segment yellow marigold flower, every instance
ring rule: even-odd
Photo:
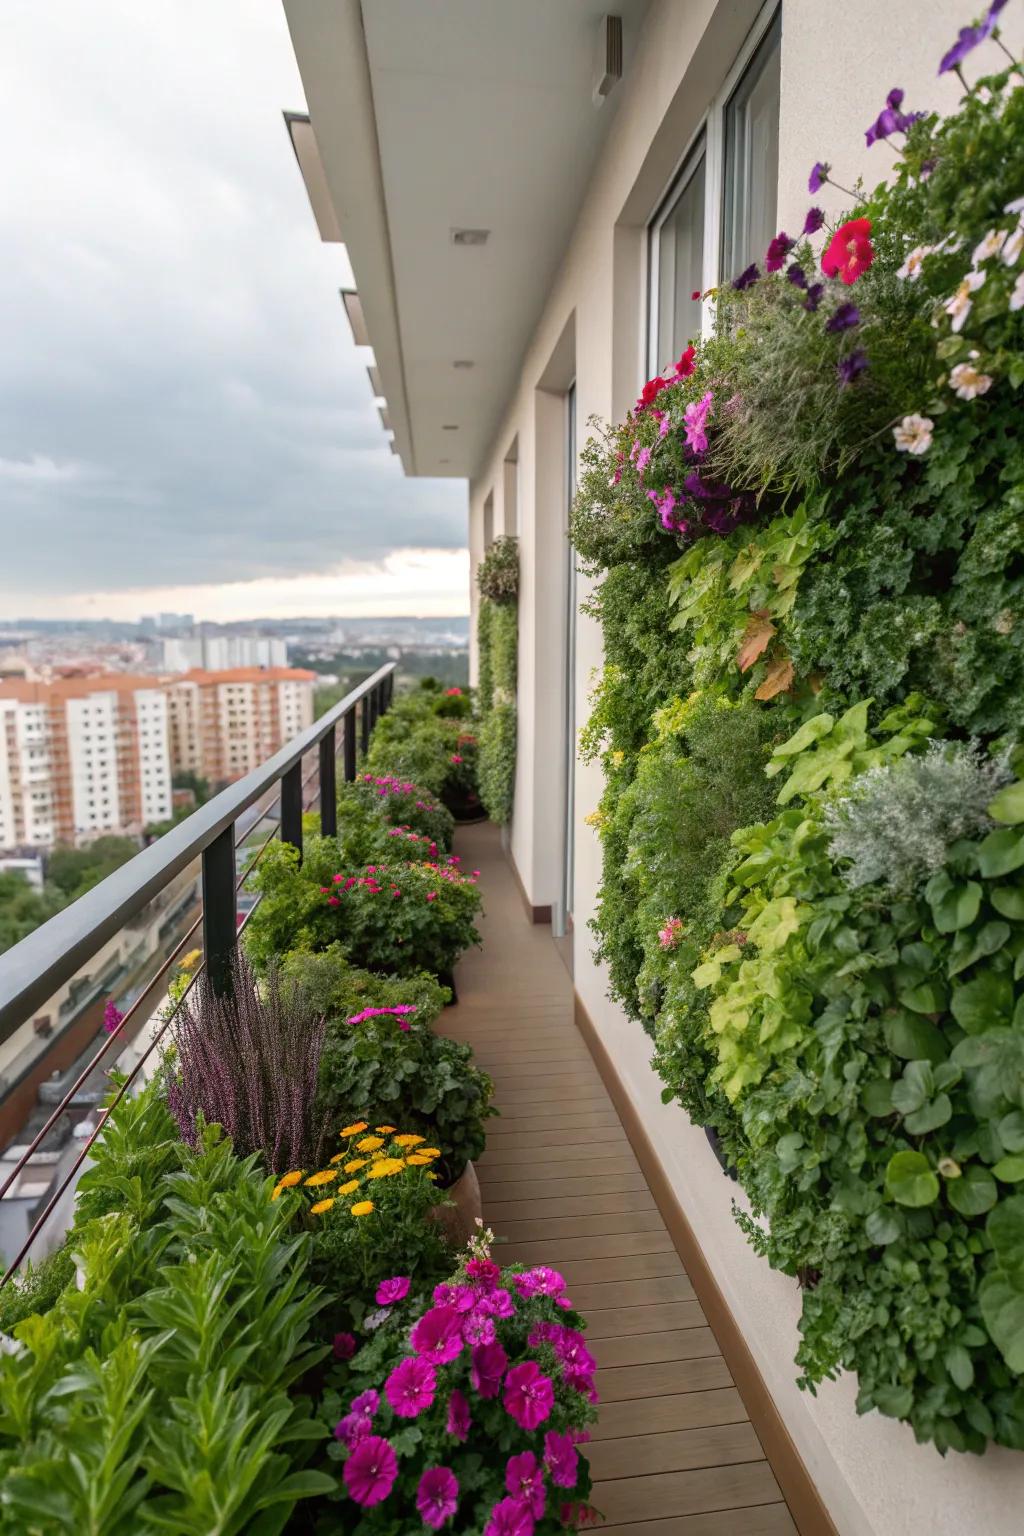
[[[331,1182],[338,1177],[339,1170],[335,1169],[325,1169],[314,1174],[305,1180],[306,1187],[315,1187],[327,1184]]]
[[[333,1165],[342,1161],[348,1154],[343,1151],[336,1154],[329,1159],[330,1164]]]
[[[366,1166],[368,1159],[363,1158],[348,1161],[344,1165],[343,1171],[347,1173],[354,1173]]]
[[[339,1133],[340,1136],[347,1137],[359,1134],[367,1129],[367,1122],[361,1121],[352,1124],[342,1129]]]
[[[380,1125],[375,1127],[375,1131],[381,1134],[389,1134],[395,1132],[396,1127],[392,1125]]]
[[[432,1159],[419,1153],[411,1153],[406,1160],[409,1166],[423,1167],[427,1166],[431,1163]]]
[[[360,1181],[357,1179],[353,1179],[338,1187],[338,1193],[341,1195],[348,1195],[352,1193],[359,1187]]]
[[[422,1146],[418,1150],[419,1155],[430,1158],[435,1158],[441,1155],[440,1150],[432,1147]]]
[[[374,1205],[372,1201],[367,1200],[354,1204],[351,1208],[351,1215],[358,1217],[370,1214],[374,1210]]]
[[[366,1176],[372,1179],[390,1176],[401,1172],[405,1165],[403,1159],[386,1158],[372,1164]]]
[[[311,1206],[311,1213],[316,1214],[321,1214],[325,1213],[331,1209],[335,1202],[334,1197],[322,1199]]]
[[[383,1138],[376,1136],[366,1136],[356,1143],[356,1149],[361,1152],[373,1152],[378,1150],[384,1145]]]
[[[293,1187],[301,1181],[305,1170],[295,1170],[287,1173],[280,1178],[276,1187],[272,1195],[272,1199],[276,1200],[285,1189]]]
[[[423,1136],[406,1133],[407,1134],[397,1135],[394,1139],[396,1144],[402,1147],[410,1147],[417,1146],[424,1142],[425,1138]]]

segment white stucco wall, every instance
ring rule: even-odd
[[[749,0],[655,0],[610,137],[586,197],[574,236],[526,354],[518,387],[485,463],[471,486],[470,550],[479,557],[484,497],[493,491],[498,518],[507,445],[518,435],[521,557],[519,765],[512,851],[531,902],[540,906],[557,898],[562,839],[557,761],[561,746],[561,579],[551,579],[552,552],[562,538],[559,475],[551,444],[537,440],[546,415],[543,392],[567,326],[572,325],[580,443],[591,413],[606,418],[623,414],[643,380],[644,227],[709,99],[719,88],[759,5]],[[583,818],[599,801],[600,771],[576,765],[575,986],[636,1104],[784,1419],[843,1536],[1017,1536],[1024,1524],[1024,1455],[992,1449],[983,1458],[939,1456],[890,1419],[855,1416],[853,1379],[825,1386],[814,1400],[793,1385],[799,1296],[793,1281],[774,1273],[750,1251],[729,1212],[734,1187],[724,1179],[701,1132],[676,1108],[663,1105],[644,1036],[607,998],[605,977],[592,961],[586,924],[600,879],[600,850]],[[887,173],[890,153],[883,144],[866,152],[862,135],[893,85],[905,88],[907,108],[952,107],[957,96],[956,82],[936,78],[938,59],[973,13],[959,0],[857,0],[840,7],[819,0],[783,0],[779,226],[798,232],[810,201],[806,177],[815,160],[828,160],[840,182],[873,185]],[[585,722],[590,675],[601,665],[601,636],[593,620],[577,619],[576,714]],[[1024,8],[1010,5],[1004,15],[1006,39],[1020,52],[1024,39]],[[815,200],[831,210],[840,206],[829,189]]]

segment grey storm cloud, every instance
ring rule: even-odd
[[[0,604],[12,615],[20,596],[316,573],[347,558],[375,559],[398,547],[459,548],[465,545],[465,489],[456,483],[405,480],[384,439],[365,370],[369,355],[354,348],[337,292],[349,276],[342,248],[320,243],[280,113],[303,105],[301,88],[279,0],[4,0],[0,84],[8,125],[0,174]]]

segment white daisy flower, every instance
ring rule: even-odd
[[[998,254],[1002,248],[1007,238],[1007,231],[990,229],[975,248],[972,258],[973,267],[978,267],[983,262]]]
[[[957,365],[951,370],[949,383],[958,397],[965,400],[972,400],[988,391],[993,382],[992,377],[979,371],[976,367],[974,361],[978,356],[978,352],[971,352],[969,361]]]
[[[908,253],[903,264],[898,270],[896,275],[900,278],[915,281],[920,277],[923,267],[923,261],[929,255],[934,253],[937,247],[926,245],[919,245]]]
[[[912,414],[904,417],[900,423],[892,429],[897,450],[916,456],[922,456],[931,447],[934,422],[929,418],[916,414]]]
[[[967,274],[953,294],[943,305],[944,310],[951,318],[953,332],[958,333],[963,327],[971,310],[973,301],[971,295],[985,283],[985,272],[972,271]]]

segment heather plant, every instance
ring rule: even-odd
[[[175,1057],[166,1064],[167,1100],[183,1139],[192,1147],[198,1146],[202,1123],[222,1126],[240,1156],[259,1153],[269,1171],[276,1172],[314,1160],[323,1138],[323,1121],[314,1108],[326,1021],[294,985],[284,988],[276,971],[271,970],[260,988],[245,955],[237,952],[232,963],[230,988],[220,996],[205,971],[179,1009],[171,1028]]]
[[[357,1536],[421,1528],[544,1536],[590,1523],[597,1517],[589,1505],[591,1473],[580,1447],[595,1416],[595,1361],[586,1346],[581,1316],[572,1308],[562,1276],[550,1268],[500,1267],[491,1257],[486,1234],[473,1241],[453,1277],[435,1288],[432,1303],[409,1309],[400,1275],[376,1296],[382,1307],[365,1322],[361,1348],[331,1372],[323,1412],[337,1424],[326,1454],[338,1471],[338,1517]]]
[[[986,757],[977,744],[931,741],[923,754],[871,769],[853,781],[850,791],[825,809],[825,824],[830,833],[830,853],[834,862],[844,864],[843,878],[852,888],[879,883],[893,897],[910,893],[944,864],[954,843],[992,829],[988,806],[997,791],[1011,776],[1004,756]]]
[[[397,1004],[393,1009],[368,1007],[347,1017],[337,1016],[329,1023],[321,1060],[319,1105],[332,1132],[352,1120],[361,1111],[399,1123],[405,1130],[425,1136],[441,1150],[437,1170],[442,1188],[456,1182],[470,1160],[479,1157],[485,1147],[487,1119],[496,1112],[492,1108],[493,1085],[489,1076],[474,1065],[471,1046],[435,1034],[413,1004]]]

